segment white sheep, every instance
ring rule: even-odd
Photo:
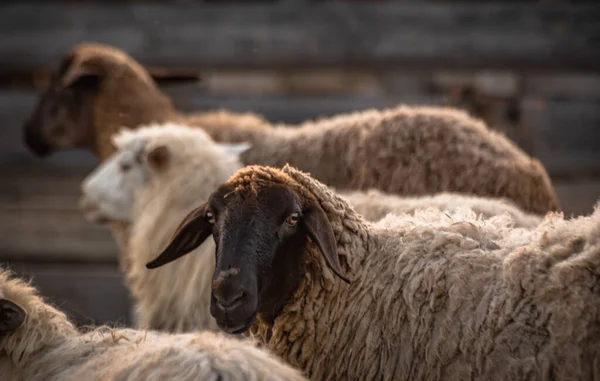
[[[124,130],[114,138],[118,152],[88,176],[82,186],[85,195],[82,205],[88,208],[88,213],[105,216],[109,220],[127,221],[132,223],[126,251],[121,257],[121,267],[125,272],[126,283],[133,297],[138,327],[176,332],[184,332],[197,329],[218,329],[208,310],[210,295],[210,279],[214,265],[214,240],[208,240],[197,249],[194,257],[158,272],[148,272],[144,264],[164,248],[184,215],[199,202],[207,199],[211,192],[241,166],[238,160],[239,154],[249,147],[244,144],[219,144],[212,142],[204,131],[173,124],[147,126],[135,131]],[[102,205],[96,209],[89,205]]]
[[[374,225],[366,221],[330,189],[308,175],[288,166],[281,169],[253,166],[238,171],[186,217],[166,250],[147,265],[150,270],[180,258],[212,234],[216,243],[216,265],[212,283],[211,312],[223,330],[235,334],[250,331],[255,340],[316,380],[600,380],[600,203],[592,215],[567,221],[559,214],[549,214],[536,229],[515,228],[508,214],[483,221],[466,208],[447,215],[430,208],[411,215],[389,215]]]
[[[298,371],[291,368],[266,351],[257,348],[250,342],[211,332],[200,332],[185,334],[171,334],[104,327],[97,328],[85,333],[78,331],[62,312],[47,304],[37,294],[36,290],[17,278],[11,278],[9,273],[0,269],[0,380],[5,381],[167,381],[244,380],[306,380]]]

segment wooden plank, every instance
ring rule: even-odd
[[[553,184],[563,210],[566,216],[588,215],[592,213],[594,205],[600,201],[600,178],[588,179],[569,181],[555,181]]]
[[[108,228],[87,222],[78,208],[81,181],[92,168],[86,170],[66,169],[61,170],[49,165],[42,166],[30,166],[0,167],[0,175],[3,180],[0,184],[0,252],[3,258],[54,261],[97,262],[116,263],[117,248]]]
[[[524,126],[532,131],[533,135],[534,153],[544,164],[550,173],[556,176],[569,176],[579,173],[600,173],[600,102],[586,101],[547,101],[529,98],[524,100],[522,105]]]
[[[124,285],[123,276],[114,266],[91,264],[84,265],[64,264],[40,264],[0,260],[0,266],[7,266],[14,271],[17,276],[27,279],[32,278],[32,284],[37,288],[46,301],[54,305],[67,314],[77,325],[93,325],[108,324],[112,326],[131,326],[132,322],[130,311],[130,304],[128,292]]]
[[[568,68],[595,71],[600,65],[600,23],[600,4],[539,4],[503,3],[465,4],[403,3],[371,4],[328,2],[309,5],[283,2],[274,5],[98,4],[5,4],[0,7],[0,71],[42,69],[55,64],[74,44],[85,41],[100,41],[120,47],[148,66],[201,68],[214,67],[361,66],[377,67],[386,66],[443,67],[532,68]]]
[[[554,100],[591,100],[600,101],[600,74],[580,73],[548,73],[544,74],[530,74],[523,77],[523,91],[526,96]]]

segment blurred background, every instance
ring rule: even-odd
[[[446,105],[464,108],[516,142],[523,150],[540,159],[548,170],[566,215],[589,214],[600,193],[600,2],[528,1],[478,1],[466,2],[423,0],[339,1],[294,0],[250,1],[66,1],[3,1],[0,5],[0,265],[7,265],[19,274],[30,276],[48,299],[65,310],[80,324],[106,323],[130,324],[129,300],[116,264],[116,247],[108,229],[87,223],[77,208],[81,180],[96,166],[95,158],[86,152],[63,152],[41,161],[28,153],[21,140],[21,127],[62,56],[75,44],[86,41],[104,42],[121,48],[161,77],[159,84],[182,111],[221,108],[260,113],[273,122],[290,123],[373,107],[382,108],[399,104]],[[181,81],[181,74],[203,74],[200,81]]]

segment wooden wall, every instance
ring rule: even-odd
[[[503,132],[547,166],[566,214],[589,213],[600,194],[600,8],[594,4],[477,2],[469,3],[423,1],[344,1],[328,2],[287,0],[247,5],[238,1],[217,4],[114,1],[100,4],[83,1],[13,2],[0,4],[0,195],[0,262],[27,276],[32,276],[42,292],[82,324],[112,322],[130,325],[128,297],[116,267],[116,248],[107,229],[87,223],[77,209],[80,181],[97,163],[88,153],[74,151],[58,154],[44,161],[33,158],[21,144],[21,125],[32,109],[39,90],[64,52],[81,41],[100,41],[122,48],[153,70],[164,74],[161,85],[182,110],[221,108],[261,113],[274,122],[295,123],[311,118],[374,107],[388,107],[399,103],[449,105],[465,108]],[[204,80],[180,84],[175,77],[185,71],[202,71]]]

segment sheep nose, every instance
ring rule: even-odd
[[[234,309],[241,303],[244,298],[246,294],[244,291],[241,291],[235,294],[231,293],[228,294],[220,292],[214,293],[214,296],[219,307],[223,310],[229,310]]]
[[[216,302],[218,307],[223,310],[228,310],[233,309],[240,304],[246,293],[243,287],[240,283],[241,281],[238,275],[242,270],[234,267],[220,272],[217,275],[213,280],[212,287],[212,293]]]

